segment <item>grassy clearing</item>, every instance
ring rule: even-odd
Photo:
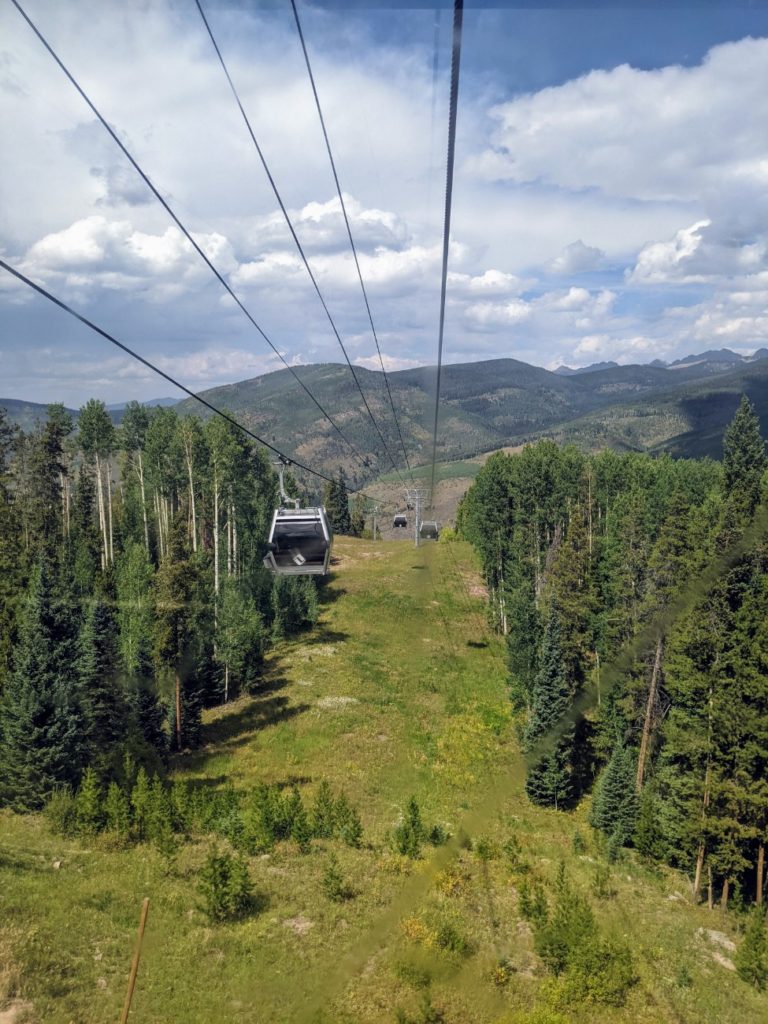
[[[113,850],[102,840],[87,843],[51,836],[42,818],[0,814],[0,1000],[24,1000],[30,1022],[94,1024],[119,1017],[141,897],[153,901],[131,1024],[218,1022],[394,1022],[398,1006],[415,1021],[426,990],[448,1024],[516,1024],[543,1007],[538,1024],[559,1021],[740,1024],[767,1019],[768,999],[752,992],[712,955],[733,955],[697,934],[699,928],[733,933],[733,923],[686,903],[686,879],[671,872],[654,873],[630,858],[612,868],[613,897],[593,902],[602,927],[631,939],[642,979],[624,1008],[558,1006],[557,986],[546,978],[533,951],[531,932],[518,910],[522,877],[552,881],[562,859],[583,891],[589,891],[598,858],[582,810],[566,816],[531,808],[522,794],[522,770],[507,709],[503,647],[486,629],[471,550],[460,543],[412,547],[339,539],[334,576],[325,590],[322,620],[313,634],[272,654],[261,693],[207,715],[204,748],[177,761],[176,774],[200,785],[251,789],[258,781],[297,785],[309,800],[323,778],[358,806],[366,830],[362,850],[318,840],[306,856],[289,842],[250,860],[251,875],[264,906],[260,913],[240,923],[211,926],[200,909],[194,879],[211,843],[203,837],[184,846],[172,870],[151,846]],[[394,853],[389,838],[411,794],[416,796],[427,824],[440,823],[456,837],[448,847],[425,849],[425,859],[413,862]],[[350,898],[330,899],[324,881],[333,855]],[[513,835],[521,848],[515,865],[503,847]],[[575,831],[588,838],[586,849],[574,853]],[[474,840],[474,850],[460,840],[463,830]]]

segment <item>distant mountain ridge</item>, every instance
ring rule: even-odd
[[[671,365],[618,365],[611,362],[566,375],[507,358],[443,366],[437,456],[440,461],[455,460],[545,437],[591,449],[601,448],[721,456],[722,434],[744,392],[756,404],[764,435],[768,437],[768,350],[762,349],[748,358],[722,349],[684,358]],[[353,485],[393,471],[392,460],[402,469],[404,460],[381,372],[355,368],[372,411],[387,440],[388,455],[363,407],[352,376],[345,364],[327,363],[294,367],[299,377],[370,466],[363,468],[333,427],[301,392],[288,369],[200,392],[208,402],[235,415],[243,425],[290,456],[329,475],[343,467]],[[424,367],[391,372],[388,377],[410,463],[416,467],[430,460],[436,367]],[[29,429],[45,417],[45,405],[0,399],[12,420]],[[191,398],[174,405],[180,415],[193,412],[207,418],[211,413]],[[120,422],[122,408],[110,412],[115,422]]]
[[[688,366],[705,364],[712,367],[712,372],[725,372],[735,366],[752,363],[768,357],[768,348],[759,348],[751,356],[743,356],[728,349],[724,348],[717,350],[711,350],[698,354],[694,354],[669,362],[657,358],[646,364],[638,364],[664,368],[674,368],[680,366]],[[595,363],[584,367],[574,368],[563,365],[559,366],[554,372],[561,375],[568,376],[589,373],[620,365],[613,361]]]

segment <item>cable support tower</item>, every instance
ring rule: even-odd
[[[10,0],[75,89],[153,194],[166,211],[183,235],[271,349],[361,464],[367,469],[370,463],[347,437],[260,326],[248,309],[194,238],[106,120],[18,1]]]
[[[463,0],[454,0],[454,8],[451,71],[446,180],[441,286],[435,402],[434,411],[430,493],[433,500],[435,488],[436,456],[444,333],[450,230],[452,202],[456,130],[463,13]]]
[[[413,477],[407,451],[399,422],[387,373],[383,362],[383,358],[359,261],[356,245],[352,234],[350,222],[338,175],[313,73],[295,0],[290,0],[313,94],[335,184],[360,285],[387,392],[406,466],[413,483]]]
[[[429,489],[423,486],[414,486],[406,489],[406,496],[407,506],[413,508],[415,512],[415,529],[414,534],[415,548],[420,546],[421,515],[424,507],[429,507],[430,497],[430,493]]]
[[[342,339],[295,229],[289,214],[245,110],[201,4],[200,0],[194,0],[209,36],[248,132],[269,181],[271,187],[299,254],[349,368],[368,414],[394,470],[404,484],[400,470],[391,454],[386,440],[374,416]]]

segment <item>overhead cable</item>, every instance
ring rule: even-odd
[[[368,414],[395,472],[402,478],[399,468],[391,454],[386,440],[374,416],[334,320],[319,286],[277,186],[243,105],[201,4],[200,0],[194,0],[216,53],[249,134],[263,167],[302,261],[316,292],[332,330],[341,349]]]
[[[449,113],[445,203],[441,284],[441,291],[438,340],[438,353],[435,396],[431,474],[431,501],[434,502],[437,440],[442,364],[448,264],[454,167],[455,144],[463,15],[463,0],[454,0],[454,10]]]
[[[240,309],[318,409],[363,466],[368,466],[368,461],[348,439],[340,428],[267,335],[221,273],[216,267],[164,198],[92,101],[17,0],[11,1],[73,86],[153,194],[200,257],[205,263]]]
[[[330,483],[333,479],[287,455],[240,423],[228,414],[197,394],[166,372],[71,307],[65,302],[55,296],[42,286],[33,281],[0,257],[0,266],[16,278],[82,323],[111,343],[141,363],[214,413],[218,415],[281,458],[303,470]]]
[[[343,216],[371,329],[379,359],[398,435],[409,474],[411,470],[410,464],[397,413],[395,407],[387,373],[384,365],[383,358],[362,273],[347,211],[334,159],[314,77],[295,0],[291,0],[296,25],[311,85],[326,147]]]

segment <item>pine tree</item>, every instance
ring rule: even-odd
[[[105,828],[114,834],[118,840],[123,841],[127,838],[130,828],[130,803],[123,789],[113,780],[109,784],[104,804]]]
[[[321,780],[312,810],[312,827],[313,833],[316,838],[328,839],[333,837],[336,825],[336,807],[331,788],[326,780]]]
[[[570,760],[573,748],[574,731],[572,727],[556,744],[552,751],[544,755],[536,762],[528,766],[525,784],[526,795],[535,804],[557,810],[562,810],[569,806],[573,797],[573,787]]]
[[[540,660],[540,667],[535,679],[533,687],[531,715],[525,733],[525,739],[529,744],[544,734],[562,718],[569,706],[572,693],[562,653],[560,620],[557,608],[552,608],[545,629]]]
[[[103,792],[97,775],[93,768],[87,767],[84,772],[75,799],[75,812],[78,825],[81,832],[91,835],[101,831],[105,820],[103,801]]]
[[[72,609],[56,588],[54,567],[45,557],[32,579],[15,659],[16,667],[5,688],[0,706],[0,778],[4,787],[3,799],[17,810],[31,810],[41,808],[47,796],[60,784],[77,784],[83,759],[78,680],[73,668]]]
[[[325,486],[324,503],[333,532],[343,535],[349,535],[353,532],[349,504],[349,497],[343,470],[340,469],[337,478]]]
[[[610,760],[596,785],[590,817],[590,823],[613,839],[621,846],[627,845],[634,833],[639,811],[635,782],[635,769],[634,760],[629,751],[622,743],[617,743]]]
[[[116,628],[111,608],[98,597],[89,609],[79,642],[78,670],[85,732],[91,763],[106,766],[121,741],[125,739],[128,721],[128,706],[121,679],[116,671]]]
[[[743,939],[735,955],[735,965],[740,978],[761,991],[765,988],[768,977],[768,937],[764,915],[760,908],[755,908],[752,913]]]
[[[131,793],[131,803],[133,823],[138,839],[143,840],[148,837],[150,825],[151,801],[150,782],[145,770],[142,766],[137,773],[136,780]]]
[[[767,464],[765,444],[761,436],[759,420],[752,404],[744,394],[735,415],[726,431],[723,440],[723,464],[726,495],[735,507],[744,514],[749,515],[753,512],[760,498],[760,485]]]

